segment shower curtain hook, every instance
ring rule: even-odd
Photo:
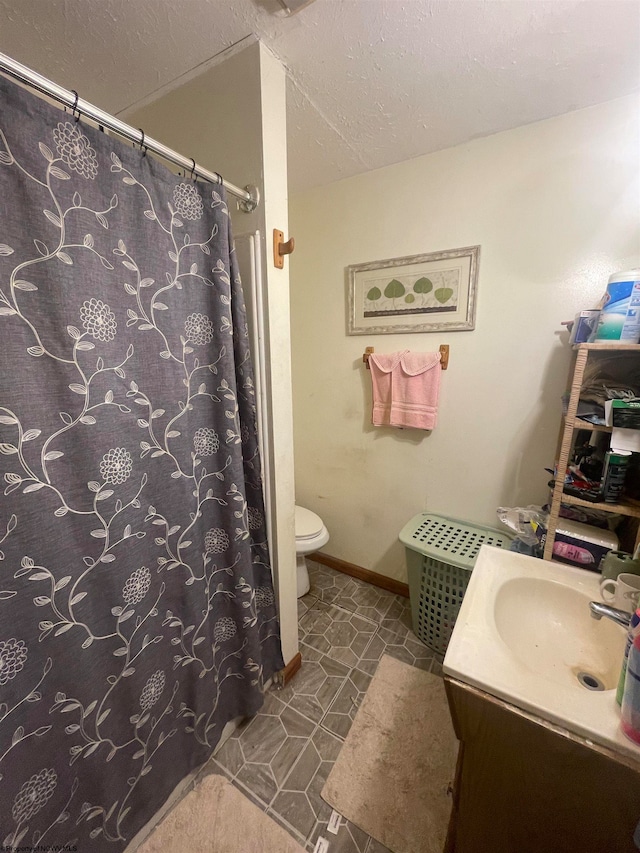
[[[140,148],[142,152],[142,156],[145,157],[147,152],[147,148],[144,143],[145,138],[145,134],[142,128],[139,128],[141,134],[140,147]]]
[[[195,181],[194,175],[196,166],[196,162],[195,159],[191,158],[192,160],[192,167],[190,175],[191,179]]]
[[[74,116],[77,123],[80,119],[80,112],[78,109],[78,114],[76,117],[75,115],[79,99],[78,91],[74,90],[70,90],[75,96],[75,100],[72,109],[72,113]]]

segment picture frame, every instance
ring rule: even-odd
[[[475,327],[475,318],[480,250],[479,245],[347,266],[348,286],[348,335],[360,335],[462,331],[472,331]]]

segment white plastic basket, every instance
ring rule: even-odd
[[[511,540],[507,534],[485,527],[471,524],[429,513],[422,513],[409,520],[398,536],[406,548],[407,564],[413,628],[416,635],[430,648],[440,654],[445,653],[480,547],[485,544],[508,549]]]

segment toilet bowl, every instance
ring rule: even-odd
[[[327,543],[329,539],[329,534],[321,518],[313,512],[303,507],[295,506],[295,529],[297,577],[297,598],[306,594],[310,588],[308,569],[305,558],[306,555],[316,551]]]

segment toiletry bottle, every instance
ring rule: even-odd
[[[632,616],[626,641],[621,671],[616,694],[616,701],[621,706],[625,683],[625,679],[627,670],[629,653],[633,642],[635,638],[640,632],[640,608],[638,608]]]
[[[601,486],[603,497],[605,503],[617,503],[620,499],[624,489],[625,480],[629,463],[630,451],[617,451],[609,450],[605,455],[605,462]]]
[[[584,548],[564,542],[559,541],[554,543],[553,550],[553,554],[559,557],[580,565],[590,565],[595,563],[595,559],[589,550]]]
[[[621,727],[624,734],[640,746],[640,635],[634,637],[629,653],[621,711]]]

